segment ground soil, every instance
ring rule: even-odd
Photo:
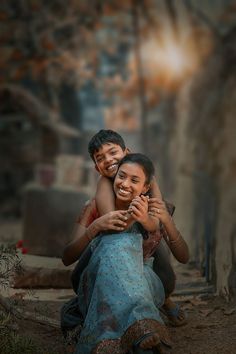
[[[236,301],[227,302],[221,298],[212,296],[207,299],[193,298],[192,300],[182,303],[188,315],[188,323],[185,327],[173,328],[170,329],[173,341],[173,348],[172,352],[176,354],[236,354]]]
[[[176,296],[175,299],[186,311],[188,318],[188,322],[185,326],[176,328],[169,327],[173,343],[173,347],[169,354],[236,354],[236,301],[232,300],[227,303],[225,299],[211,295],[205,295],[201,295]],[[65,345],[62,334],[59,328],[54,328],[45,324],[43,325],[31,320],[15,320],[15,327],[20,335],[33,339],[41,350],[41,354],[66,354]],[[68,301],[66,297],[58,301],[31,301],[20,298],[18,293],[18,302],[16,306],[23,309],[26,313],[27,311],[54,319],[59,321],[60,311],[63,301]],[[16,224],[12,223],[0,226],[0,241],[5,242],[15,242],[21,238],[21,223]],[[194,273],[190,273],[189,277],[193,281],[198,275]],[[184,280],[179,275],[177,283],[181,283]]]
[[[236,354],[236,301],[227,302],[221,298],[213,296],[207,297],[196,296],[190,296],[184,300],[183,297],[180,302],[188,316],[188,322],[185,326],[176,328],[169,327],[173,343],[173,347],[170,353],[177,354]],[[61,354],[66,353],[63,338],[60,330],[28,320],[22,320],[18,322],[19,333],[31,338],[38,343],[44,354],[50,353]],[[28,302],[24,304],[24,309],[31,312],[36,311],[42,314],[46,312],[47,316],[52,318],[59,319],[59,314],[62,303],[58,302],[43,302],[36,307],[35,302]]]

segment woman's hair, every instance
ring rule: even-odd
[[[140,153],[130,153],[123,157],[119,163],[118,168],[118,170],[120,166],[126,163],[133,163],[137,164],[141,166],[146,177],[146,182],[148,185],[151,181],[151,180],[155,173],[155,169],[153,164],[152,162],[147,156]]]

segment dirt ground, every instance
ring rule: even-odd
[[[184,299],[184,297],[179,299],[188,316],[188,324],[182,327],[175,328],[169,327],[173,343],[173,347],[170,353],[177,354],[236,354],[236,302],[226,302],[221,298],[213,296],[205,297],[199,296],[189,296]],[[39,346],[44,354],[61,354],[66,353],[63,339],[60,330],[28,320],[18,321],[19,333],[33,339]],[[59,319],[59,313],[62,302],[42,302],[36,305],[35,302],[26,302],[24,305],[25,310],[31,311],[37,311],[37,313],[46,313],[48,317]]]
[[[173,347],[169,354],[236,354],[236,300],[227,303],[223,298],[217,297],[211,294],[202,294],[198,295],[176,295],[175,299],[186,311],[188,318],[188,322],[185,326],[176,328],[169,327],[173,343]],[[66,354],[65,345],[62,334],[59,328],[53,327],[30,320],[16,320],[15,325],[16,331],[21,335],[31,339],[37,344],[41,354]],[[25,312],[33,313],[59,321],[60,311],[63,301],[67,301],[68,296],[62,296],[61,301],[50,301],[55,298],[53,297],[46,301],[31,301],[24,299],[25,290],[22,299],[19,293],[16,297],[17,306]],[[15,226],[11,223],[14,227],[9,234],[9,226],[7,225],[6,230],[1,228],[0,240],[4,242],[15,241],[20,238],[20,224]],[[192,280],[197,279],[197,274],[190,272],[187,278],[187,283],[190,276]],[[180,277],[176,283],[185,281]],[[4,354],[1,350],[1,342],[0,345],[0,353]]]

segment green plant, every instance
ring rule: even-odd
[[[21,259],[20,259],[16,248],[15,245],[0,245],[0,277],[1,287],[4,288],[9,288],[11,279],[14,274],[20,274],[24,271],[23,270]]]

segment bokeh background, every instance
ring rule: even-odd
[[[87,152],[87,141],[101,128],[117,130],[132,150],[146,153],[155,163],[158,179],[164,198],[176,204],[175,221],[189,245],[192,263],[215,288],[218,292],[228,296],[236,293],[236,188],[235,184],[236,172],[236,0],[93,0],[89,1],[79,0],[1,0],[0,7],[0,203],[1,242],[23,238],[30,253],[58,257],[69,236],[69,231],[85,200],[93,196],[96,184],[97,175]]]

